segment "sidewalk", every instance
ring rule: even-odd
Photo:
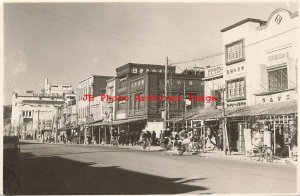
[[[202,153],[197,156],[205,157],[210,158],[208,157],[220,158],[236,160],[249,161],[255,161],[268,164],[287,164],[297,166],[297,161],[293,161],[292,159],[288,158],[284,158],[276,159],[272,162],[266,162],[266,160],[262,161],[259,161],[259,157],[248,157],[244,154],[238,153],[239,152],[234,152],[233,151],[231,155],[227,155],[222,151],[215,150],[211,150],[204,153],[200,152]],[[127,146],[119,145],[119,149],[128,149],[147,152],[162,151],[163,149],[159,146],[150,146],[150,149],[148,149],[144,150],[141,146],[137,145],[138,146],[130,146],[132,145]],[[99,146],[104,147],[108,147],[112,148],[112,145],[108,144],[88,144],[90,145],[82,144],[76,144],[56,143],[44,143],[46,144],[59,145],[78,146],[93,147],[97,147]],[[173,155],[178,155],[178,151],[176,150],[170,150],[172,151],[167,151],[166,154]],[[31,143],[42,143],[34,140],[20,140],[20,142]],[[189,155],[184,155],[187,156]]]
[[[288,158],[286,158],[274,159],[273,162],[267,162],[266,160],[262,161],[259,161],[259,157],[250,157],[240,153],[236,152],[232,152],[231,155],[224,155],[226,154],[222,151],[214,150],[210,150],[212,151],[208,151],[205,153],[201,153],[201,156],[206,157],[214,157],[221,158],[238,160],[253,161],[258,161],[263,163],[272,164],[276,163],[279,164],[288,164],[292,165],[297,166],[297,161],[293,161],[292,159]]]

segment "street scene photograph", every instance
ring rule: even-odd
[[[297,1],[255,2],[224,1],[212,2],[205,1],[183,2],[13,2],[4,1],[3,6],[3,110],[3,174],[1,191],[2,195],[142,195],[201,194],[299,195],[300,191],[297,175],[299,137],[298,132],[298,92],[299,22]]]

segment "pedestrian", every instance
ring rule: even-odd
[[[156,144],[156,132],[153,130],[151,137],[152,141],[152,146],[155,146]]]
[[[131,131],[130,135],[130,139],[132,146],[134,145],[135,135],[134,131]]]
[[[127,147],[129,145],[130,133],[129,131],[126,131],[125,136],[125,143]]]

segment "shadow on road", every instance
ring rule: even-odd
[[[106,194],[117,194],[175,194],[186,193],[194,191],[208,190],[208,188],[200,186],[196,186],[185,184],[187,181],[180,178],[169,178],[147,174],[137,172],[123,169],[118,166],[100,167],[92,163],[84,163],[55,156],[47,157],[39,157],[35,156],[30,153],[22,153],[20,168],[20,173],[21,187],[17,194]],[[193,179],[189,181],[205,180],[205,178]]]

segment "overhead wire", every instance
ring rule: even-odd
[[[96,27],[92,25],[84,23],[79,21],[64,17],[58,14],[27,5],[27,9],[24,9],[24,7],[14,6],[14,8],[18,9],[25,12],[29,14],[36,14],[49,19],[55,20],[64,24],[71,25],[76,27],[82,30],[99,35],[100,34],[110,38],[111,39],[116,40],[127,43],[127,44],[131,44],[149,49],[155,50],[155,52],[159,52],[156,50],[159,49],[168,50],[168,51],[178,55],[185,56],[187,55],[186,50],[184,54],[184,52],[177,49],[161,48],[165,46],[159,46],[158,48],[158,44],[151,44],[150,42],[142,41],[138,39],[134,38],[132,38],[123,34],[120,34],[112,31],[104,30],[99,30],[99,27]],[[36,11],[34,12],[30,12],[34,10]],[[189,56],[191,55],[190,53]]]

